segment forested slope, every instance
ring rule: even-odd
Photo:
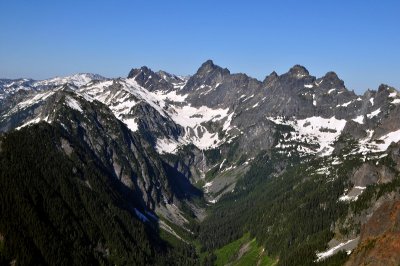
[[[51,126],[45,123],[41,123],[32,127],[8,133],[1,137],[0,148],[0,200],[0,237],[0,259],[2,264],[13,261],[20,265],[137,265],[156,264],[160,265],[175,264],[196,264],[193,250],[182,243],[182,248],[171,249],[169,245],[158,237],[157,221],[140,222],[135,212],[135,201],[127,202],[121,195],[122,189],[120,183],[112,181],[108,172],[84,146],[67,135],[61,126]],[[63,138],[68,139],[75,149],[69,157],[64,153],[61,142]]]

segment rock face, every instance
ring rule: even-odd
[[[379,183],[379,184],[391,182],[395,178],[395,174],[385,166],[379,166],[379,167],[369,164],[365,163],[367,164],[364,164],[354,172],[351,176],[351,182],[355,185],[353,186],[366,187],[369,185],[375,184]]]
[[[398,265],[400,258],[400,199],[389,201],[382,204],[373,214],[367,223],[362,226],[359,247],[353,251],[348,262],[345,264],[346,266],[355,265]]]
[[[171,80],[168,81],[163,78],[157,73],[154,72],[147,67],[145,66],[144,66],[139,69],[133,69],[129,72],[128,77],[129,79],[133,79],[134,80],[141,86],[145,88],[150,91],[162,90],[166,90],[166,91],[174,89],[173,88],[173,84],[170,82]]]

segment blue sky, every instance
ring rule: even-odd
[[[131,68],[146,65],[155,70],[161,69],[178,74],[193,74],[203,61],[210,59],[233,72],[243,72],[261,80],[274,70],[282,74],[295,64],[304,65],[313,75],[320,76],[333,69],[345,82],[348,88],[360,93],[369,88],[376,89],[381,82],[400,88],[400,1],[374,1],[370,0],[356,1],[291,0],[271,1],[185,1],[181,0],[161,1],[77,1],[13,0],[0,2],[0,78],[28,77],[39,79],[79,72],[91,72],[110,77],[126,76]]]

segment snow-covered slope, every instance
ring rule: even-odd
[[[41,90],[48,89],[53,87],[62,85],[67,83],[72,84],[77,87],[82,86],[90,82],[99,80],[99,81],[107,79],[97,74],[85,73],[80,73],[69,76],[61,77],[56,77],[48,79],[43,80],[23,79],[0,79],[0,100],[4,99],[20,90],[28,90],[26,91],[34,90],[36,91]]]
[[[340,136],[342,131],[346,124],[346,120],[342,119],[336,119],[335,117],[327,118],[313,116],[305,119],[294,120],[290,119],[286,120],[281,117],[273,118],[269,118],[270,120],[279,125],[284,125],[292,127],[294,129],[291,133],[286,133],[284,137],[275,147],[283,148],[292,146],[296,146],[299,152],[302,152],[310,154],[315,153],[323,156],[332,154],[334,148],[333,145],[335,141]]]
[[[295,66],[287,73],[281,76],[272,73],[262,84],[241,75],[233,74],[207,61],[194,76],[187,78],[175,76],[163,71],[154,72],[146,67],[131,70],[128,78],[109,79],[93,74],[79,74],[39,81],[25,79],[15,80],[2,80],[1,87],[2,95],[13,94],[19,90],[46,90],[42,92],[32,93],[18,99],[16,104],[2,110],[2,120],[19,111],[23,111],[46,99],[46,96],[59,89],[62,84],[72,84],[71,88],[88,101],[96,100],[108,106],[117,118],[126,124],[134,132],[142,129],[152,136],[155,148],[161,153],[176,153],[180,146],[191,144],[202,150],[218,147],[237,138],[241,147],[254,156],[260,148],[268,149],[274,147],[283,149],[293,146],[300,152],[307,154],[329,155],[335,150],[334,144],[342,134],[359,133],[359,152],[382,151],[388,147],[391,141],[399,141],[400,123],[393,123],[385,127],[379,125],[392,114],[396,114],[400,104],[400,96],[394,88],[382,84],[377,93],[369,91],[361,97],[347,92],[343,84],[334,73],[328,73],[323,78],[315,79],[302,66]],[[282,125],[288,126],[292,129],[276,142],[270,135],[262,133],[279,131]],[[204,101],[211,96],[223,98],[222,104]],[[287,101],[287,107],[280,112],[275,109],[283,104],[279,101]],[[29,120],[25,120],[18,127],[38,120],[37,115]],[[237,87],[239,91],[229,91],[228,85]],[[237,94],[236,100],[232,101],[231,94]],[[293,110],[299,113],[290,115]],[[267,90],[259,86],[266,86]]]
[[[92,81],[97,80],[106,80],[106,78],[101,76],[97,74],[85,73],[80,73],[69,76],[61,77],[57,77],[49,79],[34,82],[33,85],[34,87],[47,86],[58,86],[66,83],[70,83],[78,87],[80,87]]]
[[[157,150],[161,153],[171,153],[175,152],[179,146],[191,143],[195,145],[200,149],[206,149],[218,146],[222,140],[218,138],[218,133],[206,128],[205,123],[220,123],[222,126],[228,117],[228,109],[217,108],[213,109],[206,106],[194,107],[189,103],[185,101],[187,95],[183,94],[177,94],[177,90],[167,91],[149,91],[137,83],[134,78],[128,78],[126,79],[110,80],[84,86],[79,90],[80,94],[84,94],[109,106],[117,118],[124,122],[133,132],[138,130],[140,117],[135,115],[135,108],[139,103],[148,105],[153,109],[158,112],[158,114],[182,128],[182,133],[176,138],[167,135],[157,139]],[[185,84],[181,84],[178,89]]]

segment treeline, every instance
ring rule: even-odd
[[[70,138],[62,128],[41,123],[34,126],[5,134],[0,140],[0,265],[14,261],[18,265],[197,265],[198,261],[194,248],[183,243],[173,248],[159,237],[156,224],[144,224],[137,219],[132,210],[136,203],[126,201],[118,189],[118,184],[111,179],[111,175],[81,143]],[[75,152],[69,157],[63,153],[60,142],[61,138],[68,139]]]
[[[317,174],[315,170],[327,164],[322,158],[310,158],[300,165],[298,156],[286,157],[276,151],[270,155],[263,153],[258,156],[252,164],[251,168],[237,184],[234,192],[224,196],[214,208],[211,215],[201,224],[199,237],[203,245],[203,250],[212,251],[239,238],[246,232],[250,232],[252,237],[256,237],[258,243],[263,244],[269,256],[279,258],[279,265],[311,265],[316,258],[315,251],[322,251],[326,249],[325,245],[333,236],[331,229],[337,219],[347,213],[348,206],[338,200],[348,183],[347,173],[360,162],[356,160],[337,166],[336,170],[328,174]],[[280,172],[286,167],[286,172]]]

